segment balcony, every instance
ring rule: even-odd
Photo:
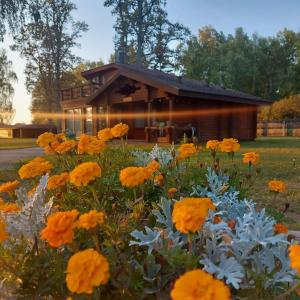
[[[93,84],[89,83],[81,86],[78,86],[61,90],[61,101],[76,100],[88,97],[93,94],[96,90],[100,88],[100,85],[98,84]]]

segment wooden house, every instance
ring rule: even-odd
[[[77,136],[82,133],[95,134],[102,128],[111,127],[117,123],[122,122],[128,124],[130,128],[128,139],[143,140],[149,142],[175,142],[182,138],[185,133],[187,137],[196,136],[201,142],[210,139],[221,139],[225,137],[234,137],[240,140],[253,140],[256,136],[257,112],[258,106],[270,103],[270,101],[240,92],[211,84],[204,81],[193,80],[136,65],[113,63],[82,72],[82,75],[89,81],[87,85],[61,90],[61,102],[64,118],[62,124],[62,130],[71,129]]]

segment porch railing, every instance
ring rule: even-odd
[[[93,94],[100,86],[97,84],[85,84],[85,85],[64,89],[61,90],[61,100],[64,101],[70,100],[74,100],[87,97]]]

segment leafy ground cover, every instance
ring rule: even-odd
[[[9,149],[18,149],[27,148],[36,147],[36,139],[26,138],[14,138],[10,139],[6,138],[0,138],[0,150]]]
[[[291,173],[279,174],[281,164],[289,161],[298,152],[293,140],[270,140],[274,147],[267,147],[269,140],[242,144],[241,150],[238,141],[231,139],[210,142],[210,149],[205,149],[198,144],[187,143],[176,146],[156,147],[125,145],[123,138],[129,128],[123,124],[118,124],[113,128],[100,131],[97,137],[82,135],[79,142],[62,135],[44,134],[38,139],[39,145],[45,148],[46,158],[39,157],[17,167],[17,173],[2,173],[12,179],[16,176],[17,180],[0,185],[1,198],[0,211],[0,253],[2,289],[3,298],[13,297],[21,299],[49,298],[56,299],[158,299],[180,300],[185,299],[298,299],[297,292],[300,286],[299,247],[282,222],[295,222],[291,217],[283,214],[281,205],[275,210],[275,203],[282,203],[288,211],[296,208],[297,203],[289,192],[293,187],[297,193],[297,161],[292,159]],[[117,146],[109,142],[113,138],[121,140]],[[266,211],[262,206],[270,202],[271,209]],[[275,153],[277,148],[288,152],[280,152],[280,157]],[[267,159],[272,159],[272,166],[268,168]],[[269,182],[276,178],[284,181]],[[253,153],[253,145],[258,145]]]

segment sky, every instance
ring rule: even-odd
[[[198,29],[209,24],[219,31],[223,31],[225,34],[232,33],[238,27],[243,27],[248,34],[256,33],[262,36],[270,36],[274,35],[279,31],[286,28],[296,31],[300,30],[300,0],[168,0],[167,7],[169,18],[172,22],[179,22],[190,28],[193,34],[197,34]],[[82,47],[74,49],[74,53],[83,58],[89,60],[98,60],[101,58],[107,63],[110,55],[113,51],[113,40],[114,32],[113,27],[114,19],[110,13],[110,9],[103,6],[104,0],[73,0],[78,9],[73,14],[75,20],[85,21],[89,26],[89,31],[85,33],[79,41]],[[17,74],[18,78],[18,82],[14,84],[15,92],[13,99],[14,107],[17,111],[13,122],[17,123],[21,122],[30,123],[31,119],[30,110],[29,110],[31,99],[30,95],[26,93],[24,70],[26,62],[22,59],[18,53],[10,51],[11,37],[7,36],[4,42],[0,47],[4,47],[7,51],[9,59],[13,62],[14,70]]]

